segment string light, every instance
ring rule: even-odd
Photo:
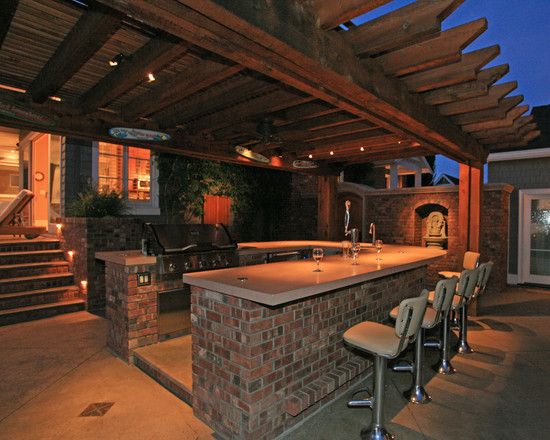
[[[360,147],[360,151],[363,151],[361,152],[365,151],[365,149],[362,145],[362,147]]]
[[[312,153],[311,155],[310,153],[308,156],[309,159],[312,159],[313,157]]]
[[[334,155],[334,151],[330,151],[330,154],[331,156]]]

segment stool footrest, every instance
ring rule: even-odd
[[[424,343],[424,347],[429,348],[434,348],[439,349],[443,348],[440,346],[442,345],[441,340],[433,339],[429,339],[431,340],[426,340]]]
[[[374,399],[373,398],[369,398],[369,399],[356,400],[352,400],[347,403],[347,406],[351,408],[361,407],[365,407],[372,408],[374,403]]]
[[[403,360],[401,364],[394,365],[392,368],[393,371],[398,372],[411,372],[411,374],[414,370],[414,364],[410,362],[404,361]]]

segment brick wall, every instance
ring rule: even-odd
[[[439,279],[437,272],[441,270],[461,270],[464,250],[458,240],[458,186],[436,187],[407,188],[385,191],[365,192],[365,215],[368,223],[376,222],[377,238],[390,243],[422,246],[422,236],[426,233],[424,220],[420,215],[423,206],[436,204],[448,211],[446,216],[448,243],[447,256],[428,268],[427,281],[433,286]],[[495,268],[487,291],[496,292],[503,289],[506,285],[507,240],[510,186],[496,184],[494,185],[485,185],[482,196],[480,243],[481,261],[495,261]]]
[[[87,303],[89,309],[94,310],[105,308],[105,275],[103,262],[95,259],[95,253],[101,251],[109,251],[139,249],[141,244],[142,220],[137,218],[79,218],[71,217],[60,219],[63,225],[61,241],[64,251],[75,250],[72,267],[77,284],[82,280],[88,280]]]
[[[302,301],[276,307],[269,307],[249,301],[198,288],[192,288],[193,352],[193,413],[225,438],[252,440],[272,439],[310,414],[323,404],[339,395],[352,384],[363,377],[370,362],[344,345],[342,335],[346,329],[359,322],[366,320],[382,321],[387,319],[389,311],[404,298],[418,295],[424,285],[426,269],[420,268],[347,288],[334,291]]]
[[[147,286],[137,287],[137,272],[153,272],[155,266],[125,266],[107,262],[105,266],[106,294],[106,316],[109,322],[107,345],[112,351],[125,361],[130,362],[133,349],[158,342],[158,312],[157,287],[154,282]],[[151,274],[154,279],[155,274]]]

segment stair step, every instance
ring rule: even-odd
[[[22,307],[43,304],[53,303],[66,300],[77,299],[79,295],[79,288],[75,285],[71,285],[67,286],[18,292],[6,293],[0,294],[0,311]]]
[[[81,299],[73,299],[53,303],[21,307],[7,310],[0,311],[0,326],[5,325],[14,324],[20,322],[45,318],[54,316],[59,314],[80,311],[85,309],[85,301]]]
[[[48,262],[22,263],[14,264],[0,265],[0,278],[10,278],[23,277],[33,275],[37,275],[59,273],[67,273],[69,268],[69,263],[65,261],[50,261]]]
[[[8,293],[32,290],[43,289],[53,287],[67,286],[73,284],[73,273],[68,272],[64,273],[59,273],[40,275],[11,278],[6,278],[0,279],[0,293]]]
[[[58,261],[64,260],[64,252],[59,249],[53,249],[51,250],[23,251],[19,252],[0,252],[0,265],[31,263],[39,262]]]
[[[31,240],[23,239],[4,239],[0,238],[0,252],[20,252],[24,251],[45,250],[51,250],[60,248],[60,240],[53,238],[40,238]]]

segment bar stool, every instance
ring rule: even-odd
[[[407,365],[397,365],[392,369],[395,371],[404,371],[411,372],[414,376],[414,383],[412,388],[403,394],[411,403],[418,404],[423,404],[431,402],[431,398],[424,388],[423,382],[422,367],[424,352],[424,335],[426,330],[431,329],[442,322],[442,318],[446,324],[458,280],[457,276],[452,278],[439,281],[435,287],[433,305],[427,308],[415,343],[415,357],[414,362]],[[395,319],[398,315],[400,307],[396,307],[390,312],[390,316]],[[427,289],[422,293],[427,295]]]
[[[435,348],[440,349],[440,361],[434,366],[434,370],[440,374],[447,375],[453,374],[456,372],[455,368],[451,365],[449,353],[450,324],[449,313],[448,309],[447,317],[443,319],[442,334],[441,339],[428,341],[423,346],[430,348]],[[455,295],[452,295],[452,300],[450,306],[451,311],[459,310],[462,306],[465,298],[469,298],[475,287],[478,274],[478,269],[472,270],[465,270],[460,274],[460,278],[458,282],[458,288]],[[428,302],[433,304],[435,296],[435,290],[428,293]]]
[[[348,345],[375,356],[374,367],[374,396],[368,399],[360,400],[353,400],[347,403],[349,407],[368,407],[373,409],[373,416],[370,431],[367,438],[371,440],[394,440],[394,436],[387,432],[384,426],[384,400],[385,376],[388,359],[393,359],[399,355],[409,343],[414,339],[418,332],[426,309],[427,301],[426,294],[418,297],[406,299],[400,303],[398,315],[394,327],[389,326],[376,322],[366,321],[355,325],[347,330],[343,336],[344,340]]]
[[[463,270],[465,269],[470,270],[474,269],[478,266],[479,262],[480,254],[476,252],[471,251],[467,251],[464,255],[463,260]],[[453,276],[460,277],[461,273],[453,271],[441,271],[437,273],[444,278],[452,278]]]
[[[456,349],[461,354],[471,354],[474,350],[469,345],[467,340],[468,322],[468,307],[477,297],[485,291],[487,283],[493,267],[493,262],[487,262],[479,265],[477,269],[478,275],[474,288],[470,296],[465,298],[460,309],[460,323],[459,340]]]

